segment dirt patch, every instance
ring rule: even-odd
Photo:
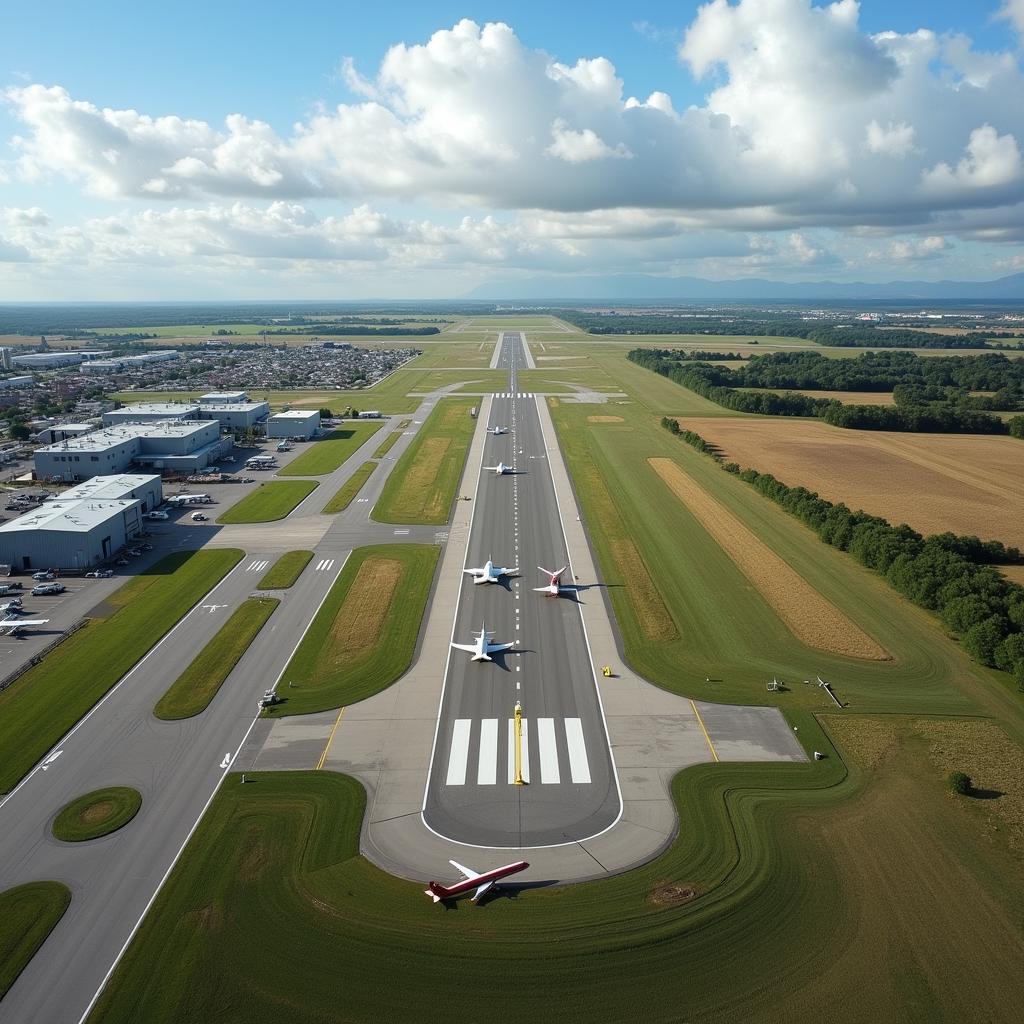
[[[1024,565],[1011,565],[1009,566],[998,566],[999,570],[1011,581],[1024,586]]]
[[[620,423],[624,422],[623,418],[618,416],[613,416],[591,415],[586,418],[589,423]]]
[[[652,891],[650,898],[653,903],[660,906],[671,906],[688,902],[700,894],[694,885],[679,883],[669,883],[660,886]]]
[[[218,904],[210,903],[198,908],[188,915],[192,923],[197,930],[210,933],[220,931],[223,926],[225,918],[223,908]]]
[[[726,460],[772,474],[789,486],[804,486],[831,500],[884,517],[894,524],[907,523],[925,535],[947,531],[980,536],[1024,548],[1024,518],[1018,513],[1024,502],[1024,444],[1015,438],[977,435],[947,435],[848,430],[813,421],[778,418],[686,417],[683,424],[720,449]]]
[[[834,605],[826,599],[719,502],[710,495],[670,458],[650,458],[648,462],[665,483],[713,537],[776,612],[793,634],[807,646],[854,658],[873,660],[888,660],[890,655]]]
[[[822,724],[845,758],[851,759],[861,767],[874,770],[898,750],[900,733],[897,720],[890,718],[880,718],[838,715],[827,715],[822,717]]]
[[[397,587],[403,572],[402,562],[391,559],[369,557],[360,566],[332,627],[330,641],[330,649],[336,658],[359,653],[377,646]]]
[[[83,825],[95,825],[100,824],[106,821],[112,816],[115,811],[115,805],[112,801],[104,800],[92,804],[87,807],[80,813],[79,819]]]

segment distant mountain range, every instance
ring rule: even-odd
[[[841,300],[910,302],[945,301],[979,301],[1024,302],[1024,272],[989,281],[898,281],[882,283],[822,281],[792,283],[753,278],[719,281],[690,277],[665,278],[646,275],[620,275],[567,278],[539,278],[491,281],[478,286],[463,297],[468,300],[507,301],[565,300],[610,301],[688,301],[692,300],[833,301]]]

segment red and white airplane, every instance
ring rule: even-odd
[[[563,592],[568,592],[573,588],[561,585],[561,576],[569,566],[563,566],[559,571],[554,571],[538,566],[541,572],[548,574],[550,578],[548,585],[541,587],[533,588],[536,592],[540,592],[557,597]]]
[[[529,868],[529,863],[524,861],[515,862],[480,874],[452,860],[451,864],[466,876],[465,880],[450,886],[445,886],[435,881],[430,881],[424,893],[432,898],[435,903],[448,899],[453,899],[474,889],[476,890],[471,898],[475,902],[495,886],[499,880]]]

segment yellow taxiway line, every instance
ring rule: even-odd
[[[702,731],[710,751],[715,762],[719,762],[719,757],[700,713],[692,699],[690,701],[694,713]]]
[[[316,770],[321,770],[325,762],[334,739],[335,734],[345,712],[344,705],[339,711],[338,715],[330,734],[322,754],[316,766]]]

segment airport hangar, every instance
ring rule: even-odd
[[[320,431],[320,411],[294,410],[273,415],[267,421],[267,438],[276,438],[311,439]]]
[[[31,571],[54,567],[66,570],[83,570],[109,558],[143,531],[146,514],[163,502],[160,476],[150,474],[122,474],[94,477],[62,493],[59,498],[47,501],[40,507],[0,526],[0,564],[10,565],[17,571]]]
[[[205,396],[197,403],[137,403],[103,413],[103,426],[113,426],[134,423],[169,421],[218,420],[223,431],[240,432],[255,429],[266,421],[270,414],[270,408],[268,402],[250,402],[243,394],[243,400],[212,402],[206,399],[219,396]]]

